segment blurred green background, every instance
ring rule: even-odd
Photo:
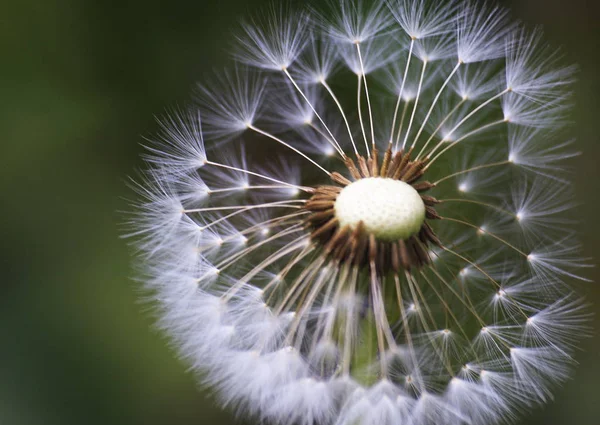
[[[238,18],[254,12],[266,0],[126,1],[62,0],[3,1],[0,10],[0,119],[2,149],[0,155],[0,263],[2,270],[0,290],[0,425],[77,424],[177,425],[241,423],[216,407],[206,391],[199,390],[184,364],[177,361],[161,335],[151,329],[151,319],[138,300],[138,286],[131,280],[130,251],[119,235],[120,211],[128,208],[124,198],[132,195],[124,183],[140,164],[141,137],[157,131],[153,115],[162,113],[166,107],[187,102],[192,85],[211,69],[227,63],[230,33]],[[594,257],[600,239],[598,167],[600,116],[600,8],[597,0],[511,0],[514,16],[531,24],[544,24],[550,43],[563,46],[569,61],[579,63],[581,70],[576,88],[577,105],[572,117],[577,123],[573,130],[585,155],[577,159],[576,185],[586,254]],[[523,424],[600,424],[600,336],[584,343],[575,378],[557,393],[555,403],[533,413]],[[593,303],[600,301],[597,283],[583,287]],[[588,276],[600,281],[598,268],[588,271]]]

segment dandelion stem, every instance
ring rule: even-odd
[[[346,156],[343,150],[337,141],[335,137],[329,128],[314,107],[308,98],[301,89],[296,82],[289,72],[287,68],[283,68],[283,72],[292,83],[296,89],[304,99],[315,114],[315,115],[324,127],[335,143],[336,150],[341,154],[344,159]]]
[[[344,375],[349,375],[351,367],[351,358],[354,341],[353,339],[356,313],[355,311],[356,305],[351,305],[346,308],[345,327],[345,331],[343,335],[343,353],[342,370]],[[350,295],[355,293],[359,274],[359,271],[357,267],[353,267],[351,271],[349,290]]]
[[[309,274],[307,278],[298,279],[305,287],[301,290],[291,290],[288,294],[293,293],[294,295],[291,299],[287,297],[275,310],[278,316],[286,305],[290,305],[296,302],[302,294],[302,298],[298,303],[299,307],[295,313],[293,322],[290,327],[287,333],[287,338],[289,345],[294,345],[293,340],[298,342],[302,339],[297,337],[297,332],[306,311],[312,306],[314,301],[322,288],[329,274],[329,270],[320,270],[322,263],[326,260],[322,257],[322,261],[312,264],[319,264]],[[318,279],[313,284],[313,277],[320,271]]]
[[[297,264],[313,251],[314,247],[309,242],[303,250],[299,252],[297,256],[287,263],[281,272],[276,276],[264,287],[263,292],[269,291],[277,286],[288,274],[294,267]],[[274,290],[265,301],[266,305],[270,305],[276,295]]]
[[[517,248],[513,245],[508,242],[504,239],[480,227],[465,221],[458,219],[447,217],[445,216],[441,219],[447,220],[466,225],[492,237],[518,253],[527,259],[528,254]]]
[[[293,203],[305,203],[307,200],[287,200],[283,201],[280,201],[269,203],[250,205],[224,206],[220,207],[211,207],[192,209],[186,209],[181,212],[186,214],[190,213],[194,213],[215,211],[234,210],[243,210],[261,208],[266,208],[275,206],[290,207],[297,207],[299,206],[287,205]]]
[[[306,286],[312,281],[312,277],[318,270],[325,261],[325,256],[319,256],[302,270],[302,271],[294,281],[284,297],[273,310],[274,314],[277,315],[281,314],[281,313],[288,303],[294,303],[296,299],[300,296],[301,290],[301,286]]]
[[[462,63],[462,61],[459,61],[450,74],[446,79],[439,90],[434,99],[430,107],[426,116],[423,121],[419,130],[412,143],[411,148],[414,148],[424,128],[430,117],[432,112],[440,97],[447,85],[454,75],[458,70]]]
[[[259,229],[263,230],[266,225],[270,227],[274,227],[281,224],[281,223],[294,218],[301,217],[299,216],[310,214],[307,210],[298,212],[287,214],[283,216],[272,218],[268,220],[263,221],[252,226],[240,231],[241,234],[244,235],[257,231]]]
[[[453,250],[442,245],[441,244],[441,249],[459,258],[472,266],[480,272],[498,288],[501,288],[501,285],[495,280],[483,269],[479,266],[479,265]]]
[[[271,189],[289,189],[292,187],[285,185],[254,185],[252,186],[242,186],[234,187],[219,189],[209,189],[208,194],[224,193],[231,192],[250,190]],[[313,191],[310,190],[304,190],[309,193]],[[302,189],[297,188],[300,190]]]
[[[390,144],[393,142],[398,111],[399,111],[399,107],[402,100],[402,96],[404,91],[405,84],[412,56],[415,41],[414,37],[411,41],[409,49],[408,57],[404,73],[402,77],[402,81],[398,97],[395,108],[391,130],[390,140]]]
[[[455,291],[456,290],[452,291],[461,302],[475,317],[482,329],[487,327],[482,318],[476,313],[476,309],[474,304],[470,296],[468,291],[466,291],[463,282],[456,278],[455,279],[462,290],[462,296]],[[460,257],[464,260],[475,267],[483,273],[490,279],[492,278],[474,263],[462,257]],[[501,341],[505,348],[510,349],[510,347],[505,341]],[[447,270],[450,270],[446,264],[444,261]],[[492,281],[497,284],[493,279]],[[466,301],[462,298],[466,298]],[[474,355],[477,357],[477,354]]]
[[[296,213],[288,214],[281,217],[278,217],[258,223],[248,228],[241,231],[237,234],[231,235],[227,237],[223,238],[223,243],[228,242],[235,239],[245,235],[251,234],[259,229],[264,229],[264,226],[268,225],[272,225],[282,223],[296,217],[307,214],[307,212],[298,212]],[[200,253],[212,248],[211,246],[207,248],[199,249]],[[296,220],[297,223],[300,220]]]
[[[285,208],[300,209],[302,206],[294,205],[290,205],[274,203],[269,204],[247,206],[242,208],[238,206],[229,208],[225,207],[216,207],[215,210],[225,210],[230,209],[237,208],[237,210],[214,221],[201,227],[200,230],[205,230],[213,226],[230,218],[248,211],[260,208]],[[206,209],[201,209],[197,210],[184,210],[183,213],[192,213],[206,211]],[[293,201],[280,201],[283,202],[295,202]]]
[[[400,312],[400,315],[405,334],[406,339],[412,361],[414,365],[418,365],[417,359],[415,353],[413,340],[409,322],[404,304],[404,300],[402,294],[400,282],[400,277],[396,274],[394,274],[394,280],[397,297],[397,300]],[[418,375],[413,381],[417,383],[420,387],[422,381],[418,367],[415,367],[414,373]],[[406,278],[408,281],[410,275],[406,271]],[[417,388],[421,391],[424,390],[421,388]]]
[[[308,125],[316,132],[324,138],[331,144],[332,144],[330,137],[317,126],[312,122],[308,123]],[[342,151],[341,153],[334,145],[334,148],[344,159],[345,155]]]
[[[421,304],[419,300],[419,293],[422,297],[420,290],[418,295],[416,292],[418,289],[418,284],[415,280],[414,282],[414,278],[411,274],[407,274],[407,279],[409,287],[412,297],[417,309],[417,314],[422,325],[425,330],[431,345],[434,350],[440,359],[444,359],[444,356],[440,352],[437,342],[433,339],[432,332],[423,313],[423,309],[421,308]],[[451,367],[447,360],[443,362],[450,376],[454,377],[454,372]],[[433,327],[437,327],[435,321],[431,318]],[[427,303],[423,297],[423,303],[428,309]]]
[[[367,81],[366,74],[364,67],[360,46],[360,43],[357,42],[356,45],[358,55],[361,69],[361,73],[365,88],[365,93],[367,101],[368,110],[369,116],[369,122],[371,134],[371,142],[373,150],[375,150],[375,144],[374,127],[372,111],[370,98]]]
[[[264,240],[259,243],[247,248],[244,250],[235,254],[216,266],[220,272],[233,265],[242,258],[250,254],[261,246],[279,238],[286,236],[297,231],[297,225],[289,229],[283,230],[267,239]],[[227,291],[222,298],[226,301],[230,300],[242,287],[248,284],[248,280],[243,279],[239,279],[237,283],[227,290]],[[283,250],[297,243],[301,246],[302,244],[298,242],[306,238],[305,234],[292,241],[283,248],[281,249]],[[277,254],[276,252],[271,257]]]
[[[256,266],[249,272],[240,279],[241,282],[248,282],[267,267],[280,259],[297,250],[305,246],[308,241],[308,237],[306,235],[302,235],[287,244],[283,247],[267,257],[260,263]]]
[[[451,143],[445,148],[439,152],[436,156],[427,163],[425,170],[426,170],[440,157],[446,152],[450,149],[469,137],[480,132],[487,130],[495,126],[506,123],[506,120],[502,119],[503,120],[496,121],[485,125],[470,132]],[[442,144],[438,144],[431,153],[427,155],[427,158],[431,158],[432,153]]]
[[[309,187],[299,186],[286,182],[269,177],[262,174],[239,168],[206,160],[204,164],[218,167],[240,172],[251,175],[270,181],[289,187],[311,193],[313,189]]]
[[[435,275],[461,302],[474,317],[478,321],[481,326],[485,326],[485,323],[476,310],[473,306],[465,302],[463,298],[451,284],[445,279],[441,275],[436,269],[435,267],[429,267]],[[454,319],[461,330],[463,329],[456,317],[454,316],[449,308],[447,303],[444,298],[441,294],[437,296],[440,300],[446,307]],[[434,288],[433,284],[426,278],[424,273],[421,272],[425,279],[429,284],[432,289],[437,295],[438,293]],[[468,340],[465,333],[464,337]]]
[[[289,261],[279,274],[272,279],[263,289],[265,293],[273,288],[284,279],[294,266],[312,252],[314,247],[309,242],[306,246],[296,257]],[[266,300],[266,304],[270,304],[275,294],[273,291]]]
[[[438,199],[441,203],[452,202],[458,202],[469,203],[484,206],[504,213],[511,216],[516,219],[517,215],[514,213],[505,209],[486,202],[472,200],[468,199],[452,198],[446,199]]]
[[[407,100],[404,105],[398,130],[398,133],[396,137],[395,146],[395,150],[398,151],[399,145],[399,141],[401,137],[402,133],[403,126],[408,109],[410,104],[410,100]]]
[[[432,267],[431,269],[451,290],[457,297],[465,306],[475,317],[477,319],[481,326],[485,326],[485,322],[483,320],[479,315],[476,310],[470,298],[466,292],[465,294],[469,302],[467,305],[460,295],[456,293],[452,286],[440,276],[438,271]],[[500,289],[501,285],[490,277],[489,274],[484,272],[479,266],[463,257],[459,257],[471,265],[476,268],[490,280]],[[525,319],[528,317],[518,305],[514,299],[507,294],[507,296],[511,301],[515,302],[515,306],[524,317]],[[451,272],[450,268],[442,258],[438,256],[438,257],[444,264],[447,271]],[[454,253],[448,249],[445,249],[446,251],[456,255],[456,253]]]
[[[258,133],[274,140],[286,147],[290,149],[309,161],[325,173],[330,176],[332,174],[324,168],[315,161],[299,150],[287,143],[273,135],[258,128],[249,123],[248,128]]]
[[[347,117],[340,102],[326,81],[322,78],[321,82],[336,104],[341,114],[346,126],[348,133],[350,139],[355,153],[358,157],[359,154],[352,133]]]
[[[501,92],[482,103],[472,111],[468,114],[457,124],[452,129],[448,134],[448,138],[452,136],[455,131],[459,128],[474,115],[479,111],[492,102],[497,99],[501,97],[511,90],[507,88]],[[442,139],[438,144],[427,156],[428,158],[431,157],[444,142]]]
[[[377,280],[377,274],[374,259],[370,263],[370,277],[371,297],[378,344],[380,366],[381,372],[381,377],[384,378],[387,374],[387,357],[385,351],[384,335],[385,317],[385,311],[381,297],[379,282]]]
[[[337,288],[331,305],[335,306],[339,306],[339,301],[342,291],[344,287],[344,283],[347,282],[348,275],[351,267],[348,262],[343,263],[339,278],[337,280]],[[332,315],[331,311],[328,316],[327,322],[323,326],[323,337],[326,341],[331,339],[336,317],[335,311]],[[329,300],[329,296],[327,295],[324,300],[323,304],[328,306]],[[319,313],[319,322],[317,325],[317,329],[319,328],[321,319],[324,313]],[[312,349],[314,350],[318,341],[316,338],[312,345]]]
[[[367,155],[370,159],[370,152],[368,144],[368,140],[366,135],[365,128],[362,115],[361,97],[362,91],[362,76],[358,75],[357,101],[357,108],[359,117],[359,121],[363,138],[364,139]]]
[[[329,326],[333,321],[335,316],[335,312],[328,308],[323,308],[319,310],[317,322],[314,328],[314,333],[317,337],[313,339],[311,346],[311,353],[315,350],[321,336],[328,338],[323,335],[328,332]],[[336,305],[337,301],[336,301],[343,285],[341,283],[345,277],[343,272],[347,269],[345,263],[342,269],[341,269],[339,278],[331,279],[320,304],[324,306]],[[334,301],[330,305],[330,299],[334,286],[337,286],[334,296]],[[329,318],[325,322],[325,315]]]
[[[413,107],[413,109],[407,130],[405,137],[403,141],[402,148],[404,148],[410,133],[417,108],[422,87],[424,77],[428,62],[424,59],[418,86],[417,93]]]
[[[295,322],[300,323],[300,317],[304,317],[306,311],[310,311],[327,281],[330,283],[327,285],[328,289],[324,292],[329,292],[336,280],[339,272],[339,267],[332,267],[333,273],[330,275],[330,269],[325,269],[319,277],[319,279],[315,285],[307,300],[303,302],[302,308],[299,315],[295,315]],[[294,345],[298,351],[300,351],[306,330],[307,322],[303,321],[301,328],[296,332],[296,342]]]
[[[301,228],[302,224],[298,223],[275,234],[251,246],[250,246],[226,259],[215,266],[221,271],[226,269],[236,263],[240,259],[264,245],[272,242],[280,238],[299,231]],[[295,240],[301,239],[302,237],[306,237],[306,235],[302,235],[302,236]]]
[[[476,166],[471,168],[459,171],[446,176],[440,179],[433,184],[436,186],[440,183],[449,179],[456,176],[475,171],[482,169],[498,166],[510,164],[512,162],[507,160],[508,161],[503,161]]]
[[[416,160],[420,159],[421,156],[429,144],[435,136],[444,125],[464,103],[465,103],[467,99],[462,99],[444,118],[440,123],[424,145],[421,149],[416,157]]]
[[[423,278],[428,284],[431,289],[444,307],[445,311],[450,315],[454,322],[457,326],[465,340],[470,340],[466,332],[457,317],[453,312],[445,298],[435,287],[435,286],[423,271],[419,272]],[[437,271],[433,265],[431,268],[432,271],[445,286],[454,292],[454,288],[451,287],[441,276]],[[479,316],[476,311],[472,310],[472,312],[483,327],[484,323]],[[479,361],[477,353],[472,346],[469,346],[469,349],[476,359],[478,361]],[[455,294],[462,301],[461,297]]]

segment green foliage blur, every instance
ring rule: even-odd
[[[132,280],[131,251],[119,236],[124,211],[129,208],[125,199],[134,196],[125,183],[142,165],[140,158],[142,139],[158,130],[153,117],[174,105],[187,103],[193,83],[215,68],[225,66],[237,18],[253,13],[269,0],[141,0],[122,1],[76,0],[4,0],[0,7],[0,236],[0,425],[160,425],[243,424],[230,413],[221,411],[206,390],[201,390],[160,334],[152,329],[148,307],[140,302],[139,285]],[[572,131],[585,155],[578,157],[574,175],[586,254],[595,258],[600,237],[599,202],[600,56],[600,8],[596,0],[515,0],[502,2],[512,6],[514,17],[533,25],[544,24],[548,41],[555,46],[563,46],[567,60],[580,64]],[[554,403],[531,414],[524,424],[563,424],[594,425],[600,423],[600,337],[585,341],[576,375],[557,395]],[[598,282],[581,286],[592,302],[600,302]],[[600,281],[598,268],[587,271],[587,276]]]

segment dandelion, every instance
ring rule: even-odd
[[[407,0],[363,1],[331,0],[326,10],[297,10],[276,6],[244,24],[236,39],[235,66],[197,88],[193,105],[160,119],[162,135],[148,145],[148,170],[136,188],[143,198],[131,223],[147,285],[159,309],[159,322],[184,357],[223,404],[272,423],[312,425],[489,424],[513,420],[536,405],[550,401],[555,386],[568,379],[578,341],[588,333],[586,308],[570,285],[588,263],[578,255],[579,246],[573,229],[571,188],[565,161],[576,154],[559,133],[567,107],[574,68],[560,64],[560,55],[543,45],[541,32],[509,24],[505,10],[483,2]]]

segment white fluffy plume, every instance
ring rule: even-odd
[[[511,25],[506,11],[489,2],[408,0],[330,0],[325,9],[296,10],[276,6],[245,22],[236,37],[235,66],[200,84],[193,105],[160,118],[161,134],[148,145],[148,169],[135,187],[141,198],[130,224],[148,289],[158,309],[160,326],[223,404],[278,424],[329,425],[487,425],[514,419],[522,412],[550,400],[555,386],[568,379],[579,339],[588,333],[586,307],[570,286],[588,264],[579,255],[567,161],[576,154],[561,129],[575,71],[544,45],[542,32]],[[403,240],[386,240],[385,234],[365,235],[360,223],[354,227],[337,228],[334,195],[361,178],[394,178],[412,186],[426,207],[420,233]],[[370,209],[357,200],[357,214]]]

